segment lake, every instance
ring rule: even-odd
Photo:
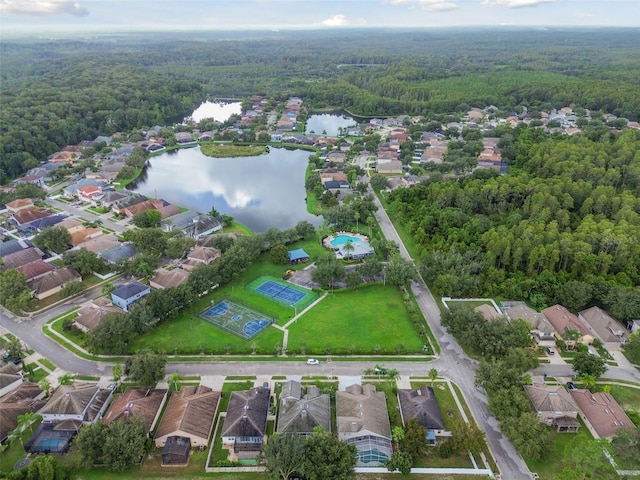
[[[312,131],[317,134],[321,134],[324,130],[328,136],[338,136],[340,133],[340,128],[355,127],[357,123],[354,119],[343,115],[342,116],[333,114],[321,114],[309,116],[306,125],[306,133],[311,133]]]
[[[229,119],[233,114],[242,114],[241,103],[239,102],[231,102],[231,103],[212,101],[205,101],[197,108],[193,112],[190,119],[197,123],[205,119],[211,118],[219,122],[223,122]]]
[[[161,198],[175,205],[206,213],[213,207],[222,214],[229,215],[255,232],[261,232],[273,227],[284,229],[294,227],[299,221],[306,220],[318,227],[322,222],[322,217],[309,214],[306,209],[304,179],[310,153],[302,150],[287,150],[273,147],[268,154],[253,157],[215,158],[204,156],[198,147],[175,150],[151,158],[142,174],[135,183],[130,185],[130,189],[151,197]]]

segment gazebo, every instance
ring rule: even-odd
[[[302,263],[309,261],[309,256],[305,250],[301,248],[294,250],[288,251],[289,261],[290,265]]]

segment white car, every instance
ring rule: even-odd
[[[320,362],[316,359],[311,358],[306,361],[307,365],[318,365],[319,363]]]

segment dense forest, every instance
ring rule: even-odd
[[[597,140],[582,137],[546,136],[533,129],[514,129],[515,160],[508,175],[502,176],[482,170],[461,178],[429,181],[412,189],[397,189],[389,195],[389,212],[407,227],[415,243],[421,247],[422,271],[426,281],[439,292],[453,296],[491,296],[511,298],[526,298],[539,307],[561,302],[576,310],[595,303],[608,307],[620,320],[636,318],[640,315],[640,289],[632,287],[640,283],[640,131],[626,130],[617,136],[609,135]]]
[[[207,96],[241,98],[258,93],[280,100],[294,94],[304,97],[307,107],[345,109],[359,116],[384,116],[402,114],[430,116],[439,113],[452,113],[473,106],[497,105],[504,112],[522,104],[534,111],[571,105],[608,112],[634,121],[640,118],[640,36],[636,29],[500,29],[294,31],[290,32],[240,32],[107,35],[66,41],[6,40],[0,43],[0,178],[14,178],[60,148],[94,136],[179,121]]]

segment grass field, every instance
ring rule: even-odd
[[[298,352],[304,349],[306,354],[368,354],[372,353],[387,354],[405,353],[420,353],[423,344],[413,327],[403,303],[400,293],[396,287],[376,285],[363,289],[329,295],[293,324],[289,328],[289,339],[288,348],[289,352]]]

